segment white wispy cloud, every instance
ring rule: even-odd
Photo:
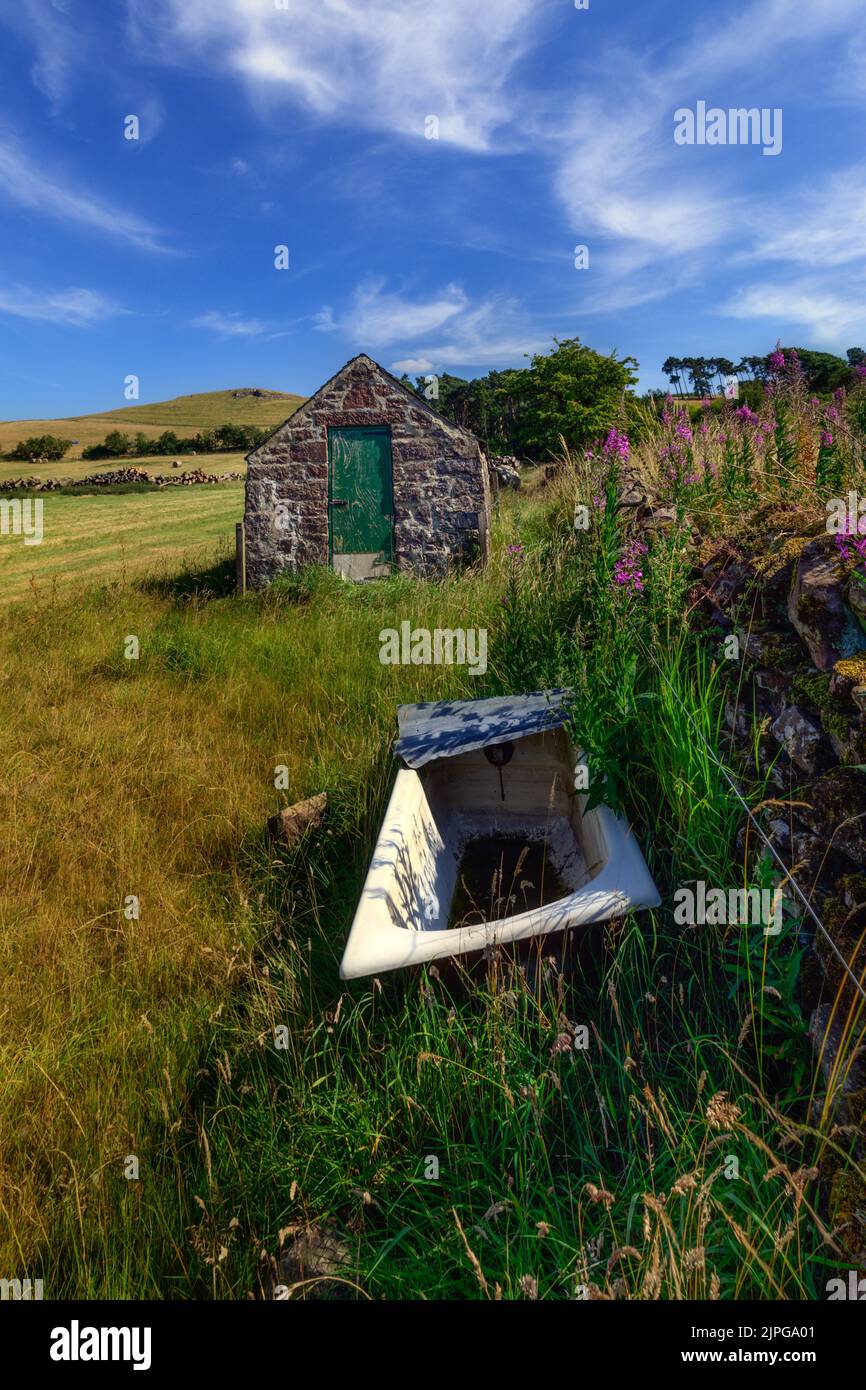
[[[744,260],[784,261],[818,268],[835,266],[866,259],[866,165],[861,163],[832,174],[785,199],[778,199],[761,210],[752,229],[754,244],[741,255]]]
[[[514,123],[516,90],[510,76],[528,49],[543,39],[548,23],[536,0],[416,0],[291,0],[286,10],[255,0],[164,0],[133,12],[133,37],[168,62],[196,60],[239,75],[256,101],[282,94],[322,118],[337,118],[368,128],[423,137],[426,116],[439,117],[439,140],[471,150],[490,149],[493,132]]]
[[[423,357],[409,357],[391,363],[391,371],[398,374],[406,374],[412,376],[432,373],[435,365],[431,360]]]
[[[813,280],[805,279],[786,283],[758,284],[740,289],[722,306],[721,313],[739,319],[766,319],[772,325],[781,327],[792,325],[806,328],[817,343],[839,347],[845,338],[862,337],[866,314],[866,285],[862,280],[841,292],[836,288],[816,285]]]
[[[120,240],[152,252],[168,252],[162,233],[155,225],[116,205],[103,200],[90,191],[73,189],[61,175],[49,173],[17,143],[7,137],[0,136],[0,197],[24,209]]]
[[[216,310],[211,310],[203,313],[190,321],[191,326],[208,330],[223,338],[241,337],[278,336],[271,333],[269,325],[256,318],[243,318],[239,313],[226,313]]]
[[[571,139],[563,141],[553,184],[576,234],[598,233],[615,239],[646,244],[672,255],[713,246],[726,237],[738,218],[737,200],[719,178],[700,177],[681,160],[677,169],[672,120],[666,107],[638,95],[623,104],[589,98],[579,103],[573,120]]]
[[[766,78],[791,78],[799,83],[799,73],[790,67],[790,52],[798,47],[803,48],[810,61],[814,61],[817,47],[822,41],[843,40],[859,31],[863,18],[863,0],[809,0],[808,4],[793,3],[789,0],[752,0],[752,3],[713,12],[710,18],[699,20],[685,36],[676,58],[664,76],[681,82],[700,80],[706,82],[734,74],[739,77],[756,72]]]
[[[383,279],[366,279],[355,288],[344,311],[335,314],[332,308],[323,309],[317,317],[318,328],[337,333],[353,347],[376,352],[383,348],[402,348],[406,354],[391,361],[392,371],[427,372],[445,367],[512,363],[528,352],[540,351],[550,346],[551,334],[541,332],[515,298],[494,294],[474,303],[461,286],[452,283],[427,295],[412,296],[405,290],[390,290]]]
[[[404,293],[387,290],[384,279],[367,278],[357,286],[345,311],[337,316],[328,305],[316,317],[316,327],[323,331],[338,332],[352,342],[363,343],[376,348],[406,341],[436,330],[467,309],[468,301],[465,292],[457,285],[449,285],[428,299],[412,299]]]
[[[80,327],[88,327],[125,312],[109,298],[98,292],[83,288],[71,287],[65,290],[51,291],[35,290],[19,285],[0,289],[0,312],[21,318]]]
[[[0,21],[14,29],[30,43],[35,54],[30,73],[34,86],[47,98],[53,109],[57,110],[67,94],[71,72],[76,62],[85,63],[90,59],[87,40],[79,25],[78,32],[69,21],[69,0],[16,0],[15,4],[9,5],[0,16]]]

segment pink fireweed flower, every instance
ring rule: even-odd
[[[632,540],[626,547],[614,566],[613,579],[615,585],[628,591],[635,592],[641,592],[645,588],[642,568],[640,564],[640,557],[647,553],[647,545],[639,540]]]
[[[866,362],[861,362],[856,364],[854,369],[855,375],[861,379],[866,379]]]
[[[829,447],[833,445],[834,439],[833,433],[826,429],[821,431],[820,438],[821,447]]]
[[[759,416],[746,405],[739,407],[733,412],[734,418],[740,421],[744,424],[757,425],[759,422]]]
[[[849,528],[846,532],[835,534],[835,544],[843,560],[850,563],[856,558],[852,555],[849,545],[853,546],[860,560],[866,560],[866,535],[855,538]],[[846,520],[846,527],[850,526]]]
[[[603,446],[603,452],[609,456],[615,454],[626,461],[629,457],[630,447],[628,435],[613,428],[609,432]]]
[[[786,363],[784,352],[778,349],[770,354],[769,361],[770,367],[774,370],[779,371],[784,370]]]

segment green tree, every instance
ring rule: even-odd
[[[177,435],[174,431],[165,430],[157,439],[152,442],[152,452],[156,455],[163,456],[179,452],[180,442]]]
[[[682,359],[671,356],[667,358],[662,367],[662,371],[668,378],[671,384],[678,395],[682,395],[682,377],[684,366]]]
[[[414,389],[446,417],[472,431],[492,454],[514,454],[545,460],[559,451],[561,435],[571,449],[583,447],[606,432],[622,418],[624,398],[636,380],[634,359],[600,355],[575,339],[556,340],[552,352],[533,356],[529,367],[490,372],[486,377],[468,381],[445,373],[437,379],[436,394],[430,393],[427,378],[417,377]]]
[[[850,383],[852,374],[852,365],[834,354],[803,348],[786,348],[781,349],[785,354],[786,360],[790,361],[791,353],[796,353],[805,374],[807,387],[810,391],[821,394],[829,394],[841,386],[845,386]]]
[[[50,461],[57,461],[63,457],[70,445],[71,441],[49,434],[38,436],[32,436],[18,443],[11,453],[11,458],[29,461],[43,460]]]
[[[607,432],[621,419],[626,395],[637,381],[635,358],[600,355],[573,338],[555,341],[556,346],[550,353],[533,355],[530,368],[515,374],[524,402],[517,424],[524,451],[532,457],[542,459],[558,453],[560,435],[571,449],[584,447]]]
[[[129,456],[132,451],[132,442],[129,435],[119,430],[114,430],[105,435],[104,446],[107,452],[107,456],[116,458]]]

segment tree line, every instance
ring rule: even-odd
[[[82,450],[82,458],[86,460],[159,456],[196,453],[206,454],[229,451],[249,451],[258,446],[273,430],[251,425],[225,424],[214,429],[201,431],[192,436],[181,436],[168,429],[156,438],[151,438],[141,432],[131,435],[119,430],[109,431],[102,443],[89,446]],[[27,438],[19,442],[6,456],[11,459],[31,462],[42,461],[56,461],[64,457],[73,440],[47,434]]]
[[[705,397],[723,393],[724,378],[734,376],[740,379],[763,384],[772,376],[771,353],[764,356],[745,356],[736,363],[724,357],[668,357],[661,368],[677,396],[693,395]],[[866,361],[866,350],[856,347],[847,350],[845,359],[829,353],[803,348],[782,348],[786,356],[796,351],[805,375],[807,387],[815,393],[826,394],[854,383],[856,366]]]

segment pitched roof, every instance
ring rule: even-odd
[[[480,443],[471,431],[449,420],[431,406],[429,402],[389,372],[367,354],[359,353],[348,361],[310,396],[281,424],[246,456],[249,461],[288,425],[307,414],[316,407],[317,399],[357,363],[363,363],[368,369],[377,373],[391,385],[409,397],[415,407],[425,411],[431,417],[431,424],[464,438],[473,448],[481,448]]]

